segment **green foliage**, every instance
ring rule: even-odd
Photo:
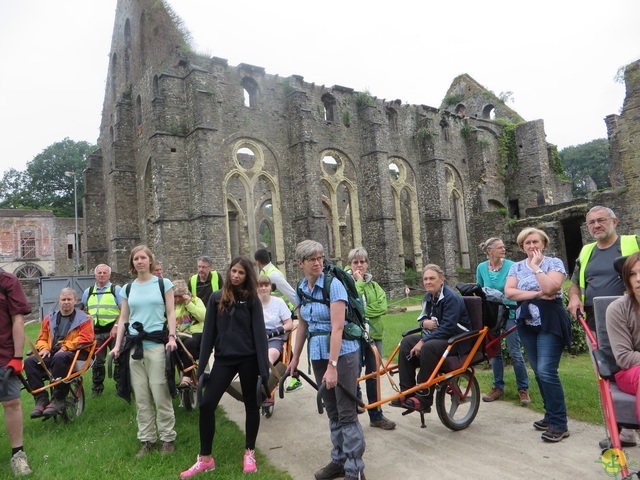
[[[551,171],[555,174],[557,178],[564,180],[568,178],[564,170],[558,151],[557,146],[551,144],[548,149],[549,166]]]
[[[505,104],[509,103],[509,102],[513,103],[514,101],[513,92],[511,91],[505,91],[507,92],[502,92],[497,96],[500,101]]]
[[[443,104],[447,107],[455,106],[458,104],[464,99],[464,95],[462,94],[451,94],[444,97]]]
[[[285,95],[287,95],[291,94],[294,90],[294,89],[291,85],[289,80],[287,77],[282,83],[282,85]]]
[[[405,285],[412,286],[418,285],[421,279],[421,274],[413,269],[411,268],[407,268],[404,273],[404,277]]]
[[[365,107],[370,106],[374,106],[375,102],[369,91],[366,90],[362,92],[357,92],[355,95],[355,102],[358,109],[359,110]]]
[[[470,124],[465,124],[461,129],[461,133],[462,137],[466,140],[470,140],[472,134],[473,128]]]
[[[496,212],[504,216],[504,217],[508,217],[509,215],[508,209],[504,207],[498,207],[497,209],[496,207]]]
[[[430,129],[426,126],[421,126],[416,132],[416,138],[418,142],[419,149],[422,151],[424,148],[425,141],[428,139],[431,139],[438,135],[435,131]]]
[[[510,174],[518,171],[518,151],[515,136],[515,131],[516,125],[506,121],[496,121],[503,126],[502,131],[498,140],[498,152],[499,156],[498,167],[499,173],[506,185],[509,186],[507,181]]]
[[[345,110],[343,113],[342,117],[343,123],[347,128],[350,127],[350,114],[349,112]]]
[[[589,176],[595,183],[597,189],[604,189],[610,187],[609,172],[611,161],[609,150],[609,145],[607,139],[597,139],[587,143],[575,146],[566,147],[559,152],[559,157],[567,177],[572,183],[572,191],[574,196],[581,197],[587,195],[588,180]]]
[[[22,172],[12,169],[5,172],[0,186],[0,208],[52,210],[55,216],[66,217],[75,217],[74,200],[74,178],[65,176],[65,172],[75,172],[77,183],[78,215],[82,217],[82,198],[84,191],[84,179],[82,173],[86,167],[89,156],[97,147],[84,141],[77,142],[67,138],[63,140],[52,144],[27,163],[26,171]]]

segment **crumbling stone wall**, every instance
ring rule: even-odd
[[[450,281],[474,272],[478,257],[477,246],[487,233],[483,215],[507,210],[512,202],[528,207],[566,200],[570,187],[555,181],[550,169],[542,121],[528,122],[517,128],[519,170],[506,181],[529,187],[506,190],[498,152],[503,126],[490,118],[489,111],[510,122],[521,121],[519,116],[467,75],[456,78],[452,87],[462,108],[407,105],[398,100],[388,101],[342,86],[315,85],[297,74],[286,78],[266,73],[262,67],[245,64],[230,66],[225,59],[201,56],[189,49],[186,39],[160,1],[122,0],[118,2],[98,150],[87,168],[85,202],[88,264],[109,263],[117,275],[126,272],[130,248],[140,242],[149,244],[163,263],[168,278],[184,278],[195,271],[195,258],[203,253],[212,256],[216,269],[224,269],[233,254],[252,255],[259,241],[254,212],[259,181],[268,187],[273,210],[274,258],[292,281],[301,275],[292,258],[296,243],[308,237],[321,241],[334,261],[344,262],[351,243],[362,243],[370,252],[372,273],[391,292],[402,291],[404,268],[434,262],[443,266]],[[260,161],[260,168],[244,168],[238,159],[238,148],[249,145]],[[338,158],[337,178],[327,171],[322,159],[329,152]],[[494,230],[503,230],[510,220],[503,214],[490,216]],[[250,93],[251,106],[244,105],[244,92]],[[328,180],[339,182],[335,196]],[[389,172],[391,162],[400,172]]]

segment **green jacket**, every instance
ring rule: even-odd
[[[190,304],[182,303],[177,303],[175,306],[176,328],[178,332],[197,333],[202,333],[203,331],[206,312],[206,308],[203,302],[199,297],[192,294]]]
[[[386,293],[378,283],[372,280],[372,276],[365,273],[365,281],[355,281],[358,293],[363,299],[365,307],[365,316],[369,321],[371,326],[370,331],[371,338],[375,340],[383,340],[384,325],[382,321],[382,316],[386,314],[388,309]]]

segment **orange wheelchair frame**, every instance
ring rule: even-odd
[[[92,366],[97,342],[94,341],[88,344],[78,345],[75,351],[75,354],[66,376],[62,378],[53,378],[49,377],[49,383],[40,388],[34,390],[28,389],[28,384],[23,376],[21,380],[27,391],[35,397],[40,393],[44,392],[62,383],[68,383],[70,388],[68,396],[65,400],[65,408],[61,416],[63,421],[66,423],[72,422],[75,418],[79,417],[84,410],[85,404],[85,396],[83,384],[83,374]],[[89,356],[84,360],[79,359],[81,351],[87,351]],[[45,371],[49,376],[51,372],[45,367]],[[58,416],[53,416],[54,420]],[[81,366],[78,364],[84,362]]]
[[[397,357],[400,347],[400,341],[385,363],[372,341],[370,345],[376,357],[376,371],[358,378],[358,383],[374,377],[377,384],[378,401],[373,403],[365,403],[350,392],[338,381],[338,386],[360,406],[368,410],[376,408],[395,400],[400,400],[419,391],[431,388],[436,389],[435,404],[438,415],[443,424],[450,429],[456,431],[467,428],[476,417],[480,403],[480,388],[475,375],[474,365],[486,360],[483,346],[488,330],[482,321],[482,298],[473,296],[463,297],[470,318],[472,329],[450,338],[446,349],[429,378],[424,382],[402,391],[392,377],[398,370],[398,364],[392,361]],[[318,389],[317,401],[319,413],[322,413],[322,394],[325,387],[324,383],[318,387],[309,377],[302,372],[298,371],[301,377]],[[382,398],[381,389],[381,379],[383,375],[387,377],[396,394]],[[451,351],[462,342],[472,343],[468,353],[460,355]],[[421,331],[417,328],[403,332],[403,337]],[[423,411],[419,410],[422,428],[426,428]],[[404,416],[417,410],[405,409]],[[283,398],[284,394],[281,384],[279,397]]]
[[[198,380],[197,376],[198,360],[194,358],[185,346],[180,336],[185,336],[185,333],[179,333],[176,339],[179,348],[183,350],[191,361],[191,366],[185,367],[177,351],[173,352],[167,351],[167,356],[174,354],[175,364],[180,374],[190,378],[190,382],[188,386],[184,387],[177,386],[177,390],[180,400],[180,406],[185,408],[185,410],[190,411],[195,410],[199,404],[198,393]]]

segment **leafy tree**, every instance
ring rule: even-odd
[[[55,216],[66,217],[75,217],[74,200],[74,178],[65,176],[65,172],[75,172],[77,183],[78,215],[82,217],[82,197],[84,190],[84,181],[82,173],[86,167],[89,155],[95,150],[96,146],[84,141],[77,142],[67,138],[55,143],[46,148],[28,163],[24,173],[11,168],[5,172],[0,187],[0,208],[12,208],[52,210]]]
[[[609,171],[611,162],[609,150],[609,145],[607,139],[597,139],[588,143],[564,148],[558,153],[567,176],[572,181],[572,192],[575,197],[581,197],[586,195],[588,191],[589,179],[590,177],[595,184],[597,189],[602,189],[610,186]]]

